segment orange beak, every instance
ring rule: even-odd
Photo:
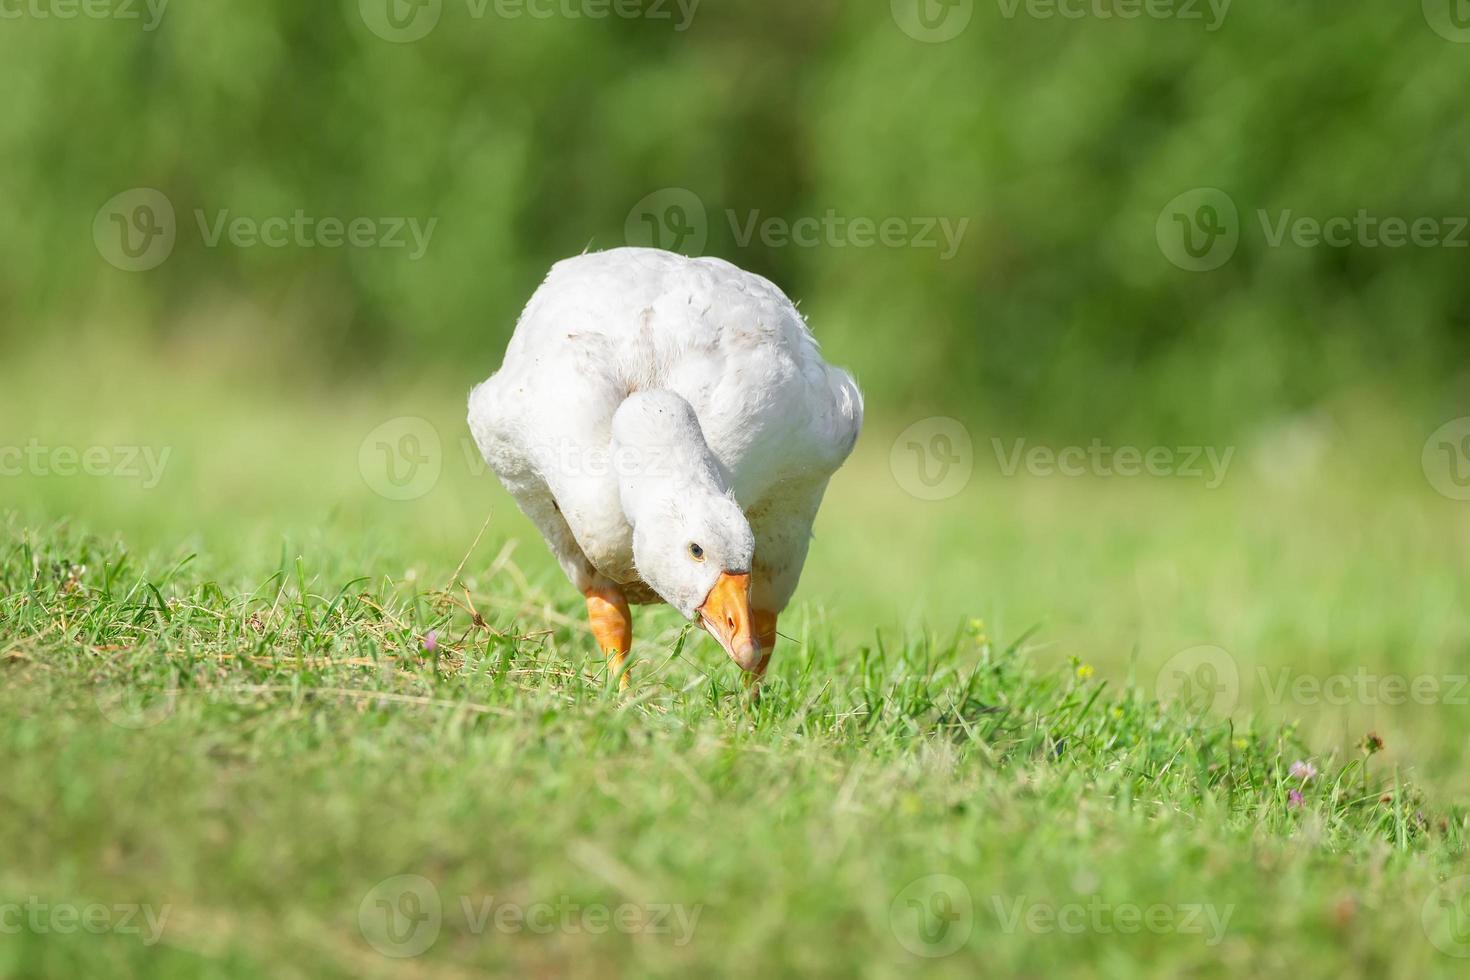
[[[761,660],[761,648],[753,633],[750,599],[751,579],[749,574],[732,574],[727,572],[721,574],[704,603],[698,611],[702,625],[717,640],[736,663],[747,672],[755,670]]]

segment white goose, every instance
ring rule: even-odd
[[[620,248],[556,263],[518,321],[501,369],[469,395],[469,423],[483,456],[528,518],[536,524],[573,584],[585,595],[593,635],[625,687],[633,631],[629,605],[666,602],[711,633],[740,667],[760,680],[776,640],[776,621],[796,589],[825,487],[852,450],[862,424],[862,397],[850,374],[825,363],[797,308],[773,283],[716,258],[693,259],[653,249]]]

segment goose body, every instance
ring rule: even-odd
[[[706,584],[744,575],[750,609],[772,621],[765,659],[774,640],[774,616],[786,607],[799,580],[815,517],[828,481],[850,454],[862,424],[862,397],[849,373],[827,364],[793,303],[773,283],[717,258],[692,259],[659,250],[624,248],[570,258],[555,265],[524,309],[498,372],[470,393],[469,424],[483,456],[526,515],[535,523],[572,582],[587,596],[611,596],[612,605],[668,601],[689,618],[706,611]],[[616,652],[626,656],[631,632]]]

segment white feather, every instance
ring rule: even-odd
[[[689,616],[687,591],[696,590],[718,569],[706,569],[686,582],[675,582],[635,561],[633,514],[660,513],[637,494],[666,495],[674,510],[662,519],[729,535],[727,561],[739,562],[738,529],[727,528],[710,493],[730,496],[745,515],[754,538],[754,600],[758,608],[781,611],[796,588],[818,506],[829,479],[850,454],[861,427],[864,403],[849,374],[827,364],[794,304],[772,283],[716,258],[691,259],[658,250],[626,248],[579,256],[556,264],[523,312],[500,370],[470,395],[469,423],[482,453],[525,513],[537,524],[575,585],[584,591],[602,580],[623,586],[631,601],[669,601]],[[683,399],[698,427],[671,425],[645,437],[641,449],[614,444],[613,420],[629,396],[642,393]],[[713,471],[709,488],[697,472],[703,466]],[[643,565],[653,563],[653,544],[645,544]],[[677,528],[668,528],[668,544],[678,548]],[[629,465],[648,479],[626,480]]]

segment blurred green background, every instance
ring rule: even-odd
[[[10,357],[42,335],[76,346],[135,344],[169,355],[227,361],[314,387],[389,368],[433,373],[464,389],[494,367],[520,307],[553,260],[649,235],[639,209],[666,210],[676,187],[704,208],[704,251],[771,277],[801,303],[831,355],[855,369],[879,414],[931,408],[1075,438],[1104,432],[1221,438],[1345,394],[1447,418],[1464,400],[1470,344],[1470,232],[1460,231],[1460,247],[1272,246],[1258,216],[1416,218],[1470,215],[1470,45],[1456,43],[1455,0],[1410,3],[1172,4],[1127,20],[1110,4],[948,0],[631,3],[641,17],[587,15],[611,7],[554,0],[360,0],[132,5],[136,17],[58,18],[49,0],[30,0],[0,24],[8,96],[0,121],[0,342]],[[240,245],[205,234],[222,212],[256,222],[301,211],[308,217],[435,220],[428,248]],[[165,262],[141,273],[104,261],[91,230],[100,207],[133,187],[158,189],[176,212],[176,241]],[[1238,209],[1238,249],[1219,269],[1193,273],[1169,261],[1155,228],[1166,205],[1192,188],[1220,188]],[[955,249],[857,244],[858,234],[835,233],[808,247],[745,231],[751,222],[831,215],[847,221],[901,219],[909,242],[930,222],[967,223]]]

